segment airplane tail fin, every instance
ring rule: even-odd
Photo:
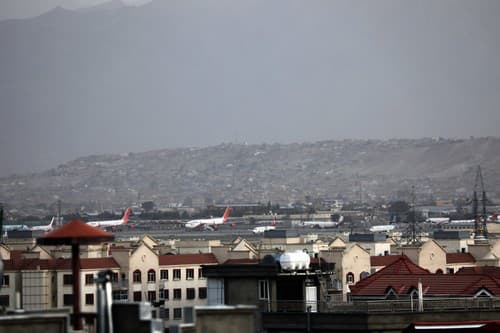
[[[276,217],[274,214],[273,219],[273,221],[271,225],[272,226],[276,226]]]
[[[129,218],[129,217],[131,210],[130,208],[127,208],[124,215],[122,219],[122,224],[126,224]]]
[[[53,227],[56,219],[57,218],[53,217],[49,225],[48,225],[51,229]]]
[[[229,206],[227,206],[224,213],[223,218],[223,222],[226,222],[229,216],[231,209],[231,207]]]

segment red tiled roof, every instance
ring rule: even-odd
[[[17,259],[22,258],[22,254],[26,251],[22,250],[13,250],[11,251],[10,252],[10,258],[13,259]]]
[[[387,266],[391,264],[397,260],[402,256],[398,255],[387,255],[385,256],[371,256],[370,259],[371,266]]]
[[[217,264],[218,262],[215,256],[211,253],[205,253],[201,254],[189,254],[167,255],[159,255],[159,266],[170,265],[177,265],[200,264]]]
[[[482,321],[465,321],[443,322],[415,322],[411,324],[403,330],[403,333],[422,332],[436,332],[436,327],[439,327],[439,331],[443,331],[444,332],[448,331],[467,332],[496,332],[500,331],[500,321],[496,320],[486,320]]]
[[[482,266],[478,267],[464,267],[457,271],[455,274],[481,274],[493,277],[498,278],[500,279],[500,267],[486,266]]]
[[[310,264],[319,264],[321,259],[321,264],[325,264],[327,263],[326,260],[322,259],[324,258],[317,259],[319,258],[311,258],[310,260]]]
[[[469,253],[446,253],[446,262],[447,264],[464,263],[473,263],[475,262],[475,258]]]
[[[390,287],[398,294],[407,294],[418,287],[418,282],[421,281],[423,286],[424,295],[441,296],[470,296],[475,294],[480,290],[484,288],[494,295],[500,295],[500,278],[481,274],[432,274],[428,271],[414,264],[405,256],[401,256],[396,261],[370,276],[362,280],[350,287],[352,296],[381,296],[386,294]]]
[[[374,274],[386,275],[390,275],[413,274],[430,274],[429,271],[415,264],[406,256],[402,255],[397,257],[397,259],[392,261],[392,263],[382,269]]]
[[[32,270],[72,270],[71,259],[12,259],[4,261],[4,270],[7,271]],[[81,269],[95,269],[118,268],[120,267],[114,258],[80,258]]]
[[[421,276],[430,275],[429,271],[420,267],[421,266],[415,265],[406,255],[401,255],[389,265],[385,267],[373,274],[361,280],[356,284],[350,287],[351,291],[355,290],[358,291],[363,289],[381,279],[381,280],[385,281],[385,277],[395,278],[397,282],[400,276]],[[383,291],[385,293],[385,287]]]
[[[386,294],[388,289],[391,288],[398,294],[408,294],[418,287],[418,281],[422,282],[424,295],[429,296],[472,296],[482,289],[486,289],[491,293],[496,296],[500,295],[500,280],[492,277],[481,275],[463,275],[441,274],[424,274],[412,275],[404,274],[402,275],[385,275],[373,280],[368,283],[364,283],[368,278],[359,282],[355,285],[350,287],[351,295],[356,296],[381,296]]]
[[[117,263],[115,259],[111,257],[106,257],[108,258],[84,258],[80,259],[81,267],[81,269],[97,269],[116,268],[120,268],[119,264]]]
[[[242,258],[240,259],[230,259],[226,260],[223,264],[230,264],[228,265],[235,264],[258,264],[259,262],[259,260],[258,259]]]

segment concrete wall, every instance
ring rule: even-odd
[[[213,308],[205,307],[195,309],[196,313],[195,325],[197,333],[214,333],[227,332],[250,333],[256,333],[256,311],[254,307],[240,307]]]
[[[477,311],[469,310],[467,311],[445,312],[446,311],[434,312],[427,312],[419,313],[415,312],[405,313],[398,313],[392,312],[375,314],[359,313],[355,312],[351,313],[310,313],[309,321],[306,313],[262,313],[262,326],[268,333],[287,332],[307,332],[308,324],[311,332],[333,333],[344,332],[353,332],[399,333],[412,322],[431,322],[481,320],[498,320],[500,317],[500,311]]]
[[[4,315],[0,316],[0,332],[4,333],[22,333],[26,332],[35,333],[65,333],[69,331],[69,312],[58,310],[56,311],[49,311],[8,315]]]

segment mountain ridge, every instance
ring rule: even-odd
[[[499,197],[500,177],[498,170],[500,163],[500,138],[487,137],[470,139],[402,139],[380,140],[334,140],[309,143],[275,144],[244,144],[228,143],[202,148],[173,148],[134,153],[96,155],[81,157],[40,173],[0,178],[0,201],[18,207],[40,204],[49,205],[58,197],[68,205],[77,207],[128,206],[140,200],[152,200],[161,206],[177,203],[197,201],[205,203],[222,202],[276,202],[285,203],[301,201],[306,197],[327,199],[338,198],[355,201],[360,198],[366,202],[408,199],[412,185],[421,201],[436,198],[449,199],[471,197],[477,165],[482,167],[486,190],[490,197]]]

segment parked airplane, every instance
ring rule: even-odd
[[[266,231],[275,230],[276,226],[276,219],[274,216],[272,224],[267,226],[259,226],[252,229],[252,232],[255,234],[261,234],[265,232]]]
[[[450,220],[450,218],[446,217],[437,217],[433,218],[428,218],[427,217],[426,222],[429,222],[433,224],[439,224],[437,225],[444,224],[445,224],[449,222]]]
[[[340,222],[326,221],[304,221],[300,223],[300,226],[304,227],[317,228],[331,228],[336,227],[338,226]]]
[[[500,222],[500,214],[495,213],[495,214],[492,215],[488,217],[488,220],[489,222],[498,223]]]
[[[54,226],[55,220],[56,222],[56,217],[53,217],[50,223],[47,225],[34,226],[29,229],[32,231],[39,231],[48,232],[52,230]]]
[[[122,218],[118,220],[98,221],[91,221],[87,222],[87,224],[95,227],[108,228],[126,224],[129,218],[130,212],[131,214],[131,209],[127,208]]]
[[[463,220],[453,220],[449,221],[449,224],[467,224],[474,223],[475,221],[475,219],[467,219]]]
[[[217,229],[219,225],[225,223],[228,219],[231,208],[232,207],[228,206],[226,208],[223,216],[219,218],[202,219],[192,220],[185,223],[185,227],[191,229],[193,229],[199,227],[203,227],[207,229]]]
[[[395,225],[391,224],[387,225],[376,225],[369,228],[370,231],[373,232],[387,232],[391,231],[395,229]]]
[[[19,225],[3,225],[3,231],[9,232],[10,231],[15,231],[30,230],[30,229],[27,225],[21,224],[17,224]]]

